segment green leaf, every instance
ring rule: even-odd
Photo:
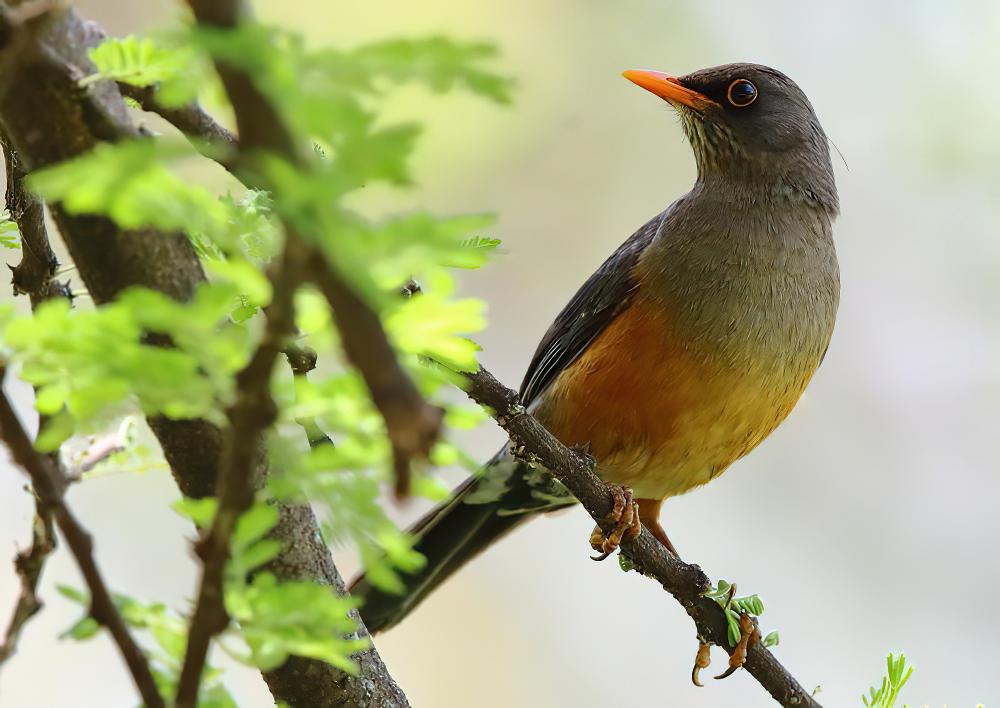
[[[276,506],[264,503],[257,503],[239,517],[236,523],[231,542],[234,547],[240,548],[245,547],[258,540],[268,533],[277,523],[279,516],[279,512]]]
[[[89,50],[88,55],[97,68],[99,73],[83,78],[79,83],[84,86],[101,79],[108,79],[138,86],[146,86],[175,77],[189,69],[194,59],[191,49],[164,46],[147,37],[128,36],[123,38],[108,38],[96,47]]]
[[[84,641],[91,638],[97,634],[100,628],[100,624],[92,616],[88,616],[81,619],[62,635],[80,641]]]
[[[198,527],[204,529],[210,527],[214,519],[218,506],[218,502],[216,498],[212,497],[198,498],[199,499],[185,497],[174,502],[170,507],[178,514],[193,521]]]
[[[89,603],[89,595],[81,590],[62,584],[58,584],[56,587],[57,591],[65,597],[77,603],[85,605]]]
[[[293,654],[319,659],[350,673],[356,673],[357,667],[351,655],[370,646],[370,640],[351,637],[358,625],[347,613],[355,606],[350,598],[340,597],[328,586],[302,581],[279,582],[270,573],[259,573],[250,585],[227,589],[226,606],[232,617],[238,621],[244,638],[251,650],[254,663],[263,670],[273,669]]]
[[[0,246],[5,248],[17,250],[20,249],[20,236],[17,224],[11,219],[5,210],[0,213]]]

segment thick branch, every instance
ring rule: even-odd
[[[72,9],[61,6],[29,22],[17,23],[4,10],[0,19],[0,124],[29,171],[76,157],[104,141],[115,141],[138,136],[115,84],[103,80],[80,90],[76,81],[95,72],[86,51],[105,36],[98,26],[81,20]],[[80,276],[98,305],[112,300],[125,288],[138,285],[158,290],[181,302],[190,299],[205,276],[192,246],[184,234],[160,232],[150,229],[126,232],[104,217],[71,215],[57,204],[49,206]],[[328,706],[353,704],[406,706],[405,698],[388,673],[374,647],[353,657],[360,668],[356,677],[316,660],[295,657],[264,676],[275,698],[291,705]],[[222,431],[204,420],[172,420],[154,416],[149,419],[180,489],[186,496],[201,497],[213,494],[223,441]],[[317,520],[308,505],[281,503],[279,522],[270,535],[283,544],[282,553],[266,567],[281,580],[308,580],[330,585],[331,590],[345,595],[345,585],[322,538]]]
[[[111,597],[93,557],[92,539],[68,508],[63,499],[64,484],[57,469],[49,458],[37,452],[17,417],[5,393],[0,393],[0,435],[8,447],[15,462],[27,472],[37,495],[45,506],[50,509],[67,545],[75,559],[90,593],[90,615],[99,623],[108,629],[126,663],[145,705],[154,708],[166,706],[157,689],[146,657],[129,632]]]
[[[564,446],[520,405],[516,392],[505,387],[483,368],[468,377],[468,395],[477,402],[492,409],[496,420],[518,446],[522,446],[569,489],[593,518],[608,532],[613,525],[607,521],[613,502],[611,487],[597,476],[593,459],[583,452]],[[695,622],[698,636],[732,652],[728,642],[726,621],[719,605],[702,594],[711,587],[709,580],[697,565],[688,564],[668,554],[659,542],[643,527],[640,537],[622,542],[622,548],[641,573],[656,580],[680,603]],[[798,707],[819,705],[765,647],[756,642],[748,651],[745,667],[779,704]]]

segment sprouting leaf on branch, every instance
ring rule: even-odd
[[[739,643],[741,637],[740,618],[743,613],[753,616],[758,616],[764,613],[764,605],[758,594],[742,597],[735,597],[735,585],[720,578],[717,586],[706,592],[705,596],[715,601],[724,611],[727,622],[727,634],[730,645],[734,647]],[[765,639],[765,646],[778,645],[778,632],[770,632]]]
[[[886,674],[883,678],[879,688],[870,688],[867,696],[863,694],[861,699],[867,708],[894,708],[900,692],[902,688],[912,675],[913,670],[912,666],[907,666],[905,656],[901,653],[897,658],[893,653],[889,653],[886,660]]]

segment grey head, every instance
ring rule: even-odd
[[[807,97],[794,81],[775,69],[753,63],[736,63],[700,70],[677,78],[656,71],[632,70],[624,72],[625,77],[669,102],[677,111],[694,152],[701,180],[721,179],[763,189],[783,191],[794,197],[802,199],[834,215],[839,207],[827,138]]]

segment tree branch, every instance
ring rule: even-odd
[[[607,516],[613,505],[612,487],[600,479],[595,472],[595,461],[584,452],[564,446],[520,405],[517,393],[501,384],[484,368],[467,376],[469,397],[480,404],[489,407],[498,423],[511,437],[513,443],[532,455],[573,493],[587,511],[606,532],[612,529]],[[716,602],[702,595],[710,586],[709,580],[698,565],[688,564],[668,554],[659,542],[644,528],[636,539],[623,541],[622,548],[639,572],[654,579],[682,605],[694,622],[699,637],[733,652],[727,637],[727,624],[722,610]],[[784,706],[819,708],[819,704],[759,641],[749,648],[744,667],[778,703]]]
[[[32,543],[29,549],[18,553],[14,561],[15,569],[21,583],[21,590],[10,619],[0,649],[0,665],[15,653],[20,635],[27,622],[42,609],[43,603],[36,592],[46,560],[56,547],[55,535],[51,514],[36,496],[36,509],[32,529]]]
[[[20,263],[11,268],[14,294],[27,294],[33,310],[44,301],[57,297],[71,299],[68,283],[59,283],[56,278],[58,262],[52,249],[45,226],[43,203],[24,186],[25,172],[13,148],[1,130],[0,145],[4,153],[6,179],[5,204],[9,213],[18,226],[22,255]],[[21,589],[0,649],[0,665],[14,654],[20,636],[28,621],[43,608],[43,603],[36,592],[46,561],[56,547],[56,539],[51,512],[39,498],[35,496],[36,511],[32,525],[32,542],[29,549],[17,554],[14,561],[15,570],[21,582]],[[40,425],[44,425],[44,415],[40,420]],[[56,464],[56,455],[50,459]]]
[[[401,498],[409,492],[409,460],[413,457],[426,457],[440,433],[444,410],[426,403],[411,380],[401,368],[376,313],[354,292],[319,252],[312,259],[312,279],[329,303],[348,359],[361,373],[368,387],[374,404],[382,414],[393,450],[396,479],[396,495]]]
[[[197,137],[210,142],[235,148],[238,144],[238,138],[230,131],[219,123],[197,103],[176,107],[167,106],[158,100],[156,85],[142,87],[120,82],[117,86],[123,95],[136,101],[145,111],[159,115],[177,128],[185,135]]]
[[[63,499],[64,481],[50,459],[36,451],[16,415],[5,393],[0,393],[0,435],[8,447],[15,462],[26,471],[41,502],[51,511],[67,545],[75,559],[90,593],[90,615],[100,624],[107,628],[126,663],[145,705],[151,708],[166,706],[157,689],[146,657],[131,635],[113,601],[94,559],[92,539],[68,508]],[[0,368],[0,381],[5,372]]]

